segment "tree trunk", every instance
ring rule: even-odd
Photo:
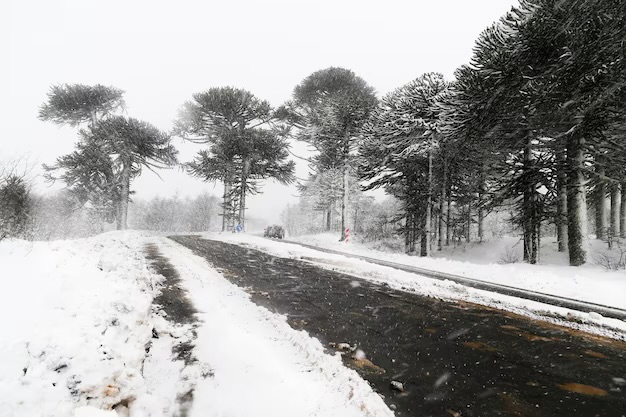
[[[229,211],[230,188],[230,183],[226,180],[224,180],[224,187],[223,202],[222,206],[223,206],[222,214],[223,218],[222,225],[222,232],[227,230]]]
[[[618,184],[612,184],[610,194],[610,219],[609,234],[611,239],[614,239],[618,237],[620,233],[620,211],[621,195],[620,190]]]
[[[432,211],[432,202],[433,180],[433,172],[432,168],[433,162],[433,145],[431,141],[429,152],[428,161],[428,191],[425,223],[422,238],[426,240],[422,246],[422,252],[424,252],[424,245],[425,247],[425,253],[422,253],[422,256],[429,256],[431,247],[431,233]]]
[[[240,196],[240,203],[238,217],[238,223],[241,227],[241,231],[245,231],[245,206],[246,190],[247,180],[243,179],[242,180]]]
[[[531,223],[531,248],[529,263],[532,264],[537,264],[539,256],[539,234],[540,222],[537,221],[536,211],[533,207],[533,217]]]
[[[420,221],[419,228],[415,227],[420,230],[420,256],[425,257],[429,255],[428,248],[429,241],[427,237],[427,217],[428,216],[424,215],[419,216]]]
[[[535,258],[535,263],[539,263],[541,260],[541,220],[537,218],[537,225],[535,238],[535,242],[537,246],[537,248]]]
[[[447,198],[446,221],[446,246],[450,246],[451,228],[451,215],[452,193],[452,188],[451,184],[448,185],[447,194]]]
[[[239,196],[239,211],[237,217],[238,223],[241,227],[241,231],[245,231],[245,198],[247,190],[247,177],[249,173],[250,167],[251,162],[249,156],[247,157],[243,157],[240,182],[241,188]],[[237,126],[239,137],[242,140],[246,139],[246,122],[242,115],[240,117]]]
[[[246,231],[245,220],[245,204],[247,189],[247,178],[249,174],[251,162],[249,158],[248,158],[243,161],[241,181],[240,201],[239,214],[239,223],[241,226],[241,232]]]
[[[580,137],[576,134],[568,136],[567,143],[567,159],[568,167],[567,200],[568,236],[568,245],[570,265],[575,266],[579,266],[585,263],[587,259],[587,232],[586,228],[587,222],[584,168],[584,138]]]
[[[121,199],[117,202],[116,207],[115,219],[116,221],[116,229],[118,230],[122,230],[122,218]]]
[[[444,232],[444,207],[447,178],[447,166],[446,159],[444,156],[443,165],[442,180],[441,191],[439,197],[439,206],[438,229],[438,241],[437,250],[441,251],[443,246]]]
[[[598,174],[597,183],[594,195],[595,207],[595,231],[597,239],[604,239],[606,236],[606,196],[607,192],[606,187],[606,182],[603,177],[605,176],[605,169],[603,166],[599,165],[596,170]],[[599,164],[603,162],[600,157],[598,159]]]
[[[478,241],[482,243],[483,242],[484,232],[484,209],[480,206],[479,205],[478,212]]]
[[[467,229],[466,242],[469,243],[471,242],[471,230],[472,214],[471,209],[472,211],[471,203],[471,199],[469,202],[468,200],[467,211],[467,217],[466,221],[467,225],[466,224]]]
[[[415,245],[417,240],[416,225],[416,215],[409,209],[407,209],[405,229],[405,237],[406,235],[405,245],[406,253],[412,254],[415,253],[416,249]]]
[[[329,204],[328,210],[326,216],[326,230],[331,232],[332,218],[333,205],[332,200]]]
[[[567,190],[566,186],[567,182],[567,163],[565,149],[559,146],[557,150],[557,173],[556,177],[557,185],[557,210],[555,222],[557,231],[558,252],[562,252],[566,251],[567,245]]]
[[[342,213],[341,222],[341,234],[340,241],[345,241],[345,231],[347,227],[348,207],[348,198],[349,186],[348,182],[349,170],[348,160],[349,156],[349,131],[347,128],[344,135],[344,150],[343,183]]]
[[[524,149],[524,175],[526,176],[523,200],[524,203],[522,217],[523,215],[524,250],[525,254],[524,259],[531,264],[537,264],[537,259],[538,248],[537,235],[538,222],[537,213],[537,198],[536,185],[532,179],[533,161],[533,156],[532,152],[533,148],[532,136],[528,132]]]
[[[626,182],[621,182],[621,193],[620,216],[620,229],[619,233],[621,238],[626,238]]]
[[[485,186],[485,166],[481,166],[479,190],[478,199],[478,241],[482,243],[484,236],[484,212]]]
[[[129,199],[130,187],[130,173],[131,165],[128,161],[123,163],[121,175],[121,188],[120,211],[120,217],[118,226],[118,230],[126,230],[127,228],[128,203]]]
[[[345,164],[343,175],[343,194],[342,203],[341,232],[341,236],[340,241],[345,241],[345,231],[347,227],[348,207],[348,168]]]
[[[484,237],[485,231],[485,210],[483,207],[483,200],[485,191],[483,190],[481,184],[481,189],[478,195],[478,241],[482,243]]]
[[[406,215],[405,226],[405,234],[404,232],[405,238],[405,253],[409,254],[411,252],[410,241],[409,230],[410,214],[407,209]]]

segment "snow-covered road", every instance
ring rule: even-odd
[[[614,318],[605,317],[595,312],[584,312],[540,302],[468,287],[449,280],[441,280],[332,253],[253,235],[228,233],[224,234],[206,233],[205,238],[228,242],[260,250],[281,257],[306,260],[320,266],[350,274],[375,282],[387,284],[396,289],[449,300],[462,300],[500,309],[565,326],[626,341],[626,321]],[[313,243],[319,243],[322,248],[328,248],[418,267],[433,269],[474,278],[484,278],[485,282],[499,283],[533,291],[544,292],[549,290],[548,294],[567,297],[624,309],[624,299],[622,295],[626,290],[626,275],[622,272],[610,272],[588,268],[578,270],[574,267],[545,267],[538,265],[517,264],[511,265],[478,264],[440,259],[428,259],[368,250],[358,245],[332,244],[311,239]],[[579,275],[571,275],[576,271]]]
[[[339,357],[326,354],[320,342],[301,331],[294,330],[287,324],[286,319],[252,303],[248,294],[224,278],[221,274],[210,267],[204,259],[168,239],[159,239],[159,247],[182,277],[196,307],[200,310],[196,354],[199,360],[211,365],[213,376],[200,381],[196,390],[190,416],[319,416],[389,416],[393,415],[380,398],[357,373],[344,367]]]
[[[291,326],[315,336],[329,348],[344,350],[344,363],[358,371],[399,415],[439,415],[450,414],[500,416],[505,414],[538,415],[530,410],[540,410],[543,416],[570,415],[615,416],[626,408],[626,398],[622,395],[621,378],[626,377],[626,364],[623,360],[626,343],[599,337],[460,300],[445,300],[408,291],[399,291],[382,282],[339,272],[293,257],[277,256],[252,248],[243,242],[238,245],[191,236],[176,236],[171,239],[188,247],[222,271],[225,277],[251,294],[255,303],[286,315]],[[338,347],[340,341],[349,343],[352,348]],[[401,392],[394,388],[399,383]]]
[[[204,260],[168,239],[141,232],[111,232],[87,239],[46,242],[0,241],[0,262],[5,288],[0,294],[0,358],[0,416],[48,416],[71,417],[124,416],[144,417],[176,415],[190,392],[194,394],[188,416],[392,416],[392,412],[375,392],[353,371],[343,366],[339,356],[326,354],[321,344],[306,333],[292,329],[284,318],[252,303],[246,291],[233,284]],[[288,258],[307,258],[322,266],[359,276],[376,283],[441,299],[472,301],[528,315],[538,314],[550,318],[567,317],[571,326],[613,336],[611,329],[624,333],[625,323],[583,313],[579,314],[469,289],[454,283],[415,278],[412,274],[295,246],[247,236],[227,234],[218,237]],[[145,253],[147,245],[154,245],[178,273],[182,289],[188,293],[197,311],[195,323],[176,323],[154,301],[167,283],[150,265]],[[181,346],[193,346],[193,361],[186,361],[179,356]]]

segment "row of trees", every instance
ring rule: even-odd
[[[478,197],[474,204],[488,209],[505,201],[512,201],[518,210],[514,220],[523,231],[524,257],[531,263],[538,262],[542,224],[547,221],[555,223],[560,250],[568,249],[571,265],[579,265],[587,261],[587,194],[595,198],[596,234],[599,239],[606,237],[605,202],[610,187],[612,213],[610,234],[625,236],[624,223],[620,231],[619,211],[626,221],[626,204],[621,205],[620,189],[624,182],[625,143],[622,138],[626,73],[622,43],[626,36],[626,11],[620,1],[580,1],[525,0],[479,37],[471,65],[459,69],[449,97],[442,101],[438,127],[455,149],[464,149],[455,159],[461,162],[465,173],[479,172],[473,186]]]
[[[216,197],[205,192],[193,198],[181,198],[177,195],[170,197],[156,197],[150,200],[143,200],[133,201],[129,208],[129,223],[135,229],[173,233],[196,232],[219,230],[220,200]]]
[[[171,143],[171,135],[160,131],[148,123],[116,114],[124,109],[123,92],[117,88],[98,85],[65,84],[52,87],[48,95],[48,101],[41,106],[39,116],[41,120],[78,127],[79,139],[73,152],[58,158],[53,165],[44,165],[49,181],[63,180],[78,206],[88,208],[103,231],[105,223],[115,221],[118,229],[126,229],[128,222],[128,204],[132,193],[130,188],[132,180],[141,174],[142,168],[154,169],[171,167],[177,164],[177,152]],[[287,161],[288,153],[286,140],[280,127],[276,126],[274,112],[268,102],[259,99],[246,90],[225,87],[212,89],[193,95],[193,100],[184,104],[172,133],[194,142],[207,145],[194,160],[181,165],[191,174],[210,182],[221,181],[224,185],[222,208],[222,230],[231,229],[238,223],[245,228],[246,218],[246,196],[259,192],[261,179],[273,178],[286,185],[294,181],[294,162]]]
[[[103,232],[102,226],[96,217],[97,213],[87,205],[82,205],[76,199],[76,194],[68,189],[42,195],[30,191],[28,178],[21,177],[19,183],[11,180],[0,185],[0,240],[7,238],[16,238],[32,240],[50,240],[87,237]],[[206,192],[192,198],[181,198],[175,195],[167,198],[156,197],[150,200],[136,200],[129,203],[128,216],[129,226],[136,229],[168,233],[190,233],[219,230],[220,214],[220,199]],[[115,228],[115,224],[105,224],[104,232]]]
[[[428,255],[436,238],[437,250],[450,243],[451,233],[461,225],[466,239],[470,240],[472,224],[477,224],[478,239],[483,239],[485,215],[495,209],[511,205],[512,219],[523,235],[524,257],[529,263],[538,263],[541,237],[547,224],[555,224],[560,251],[568,250],[571,265],[579,265],[587,261],[587,195],[593,197],[597,238],[626,236],[626,151],[624,115],[626,76],[623,42],[626,37],[626,10],[620,0],[592,0],[564,2],[553,0],[521,0],[520,5],[482,33],[477,41],[472,62],[456,70],[454,82],[446,82],[441,74],[427,73],[376,102],[371,87],[349,70],[334,67],[313,74],[296,87],[293,99],[281,109],[284,123],[295,129],[294,137],[309,143],[319,152],[311,161],[313,175],[302,187],[304,199],[317,198],[316,210],[326,206],[329,214],[337,200],[336,170],[345,173],[341,189],[343,213],[349,204],[350,172],[368,189],[382,187],[401,202],[407,251]]]

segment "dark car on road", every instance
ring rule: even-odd
[[[275,238],[281,239],[285,237],[285,232],[282,226],[277,225],[273,225],[265,228],[264,233],[264,237]]]

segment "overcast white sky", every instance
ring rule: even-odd
[[[232,1],[168,0],[64,0],[9,0],[4,2],[0,16],[1,77],[0,106],[2,130],[0,134],[0,161],[27,155],[33,164],[50,163],[58,156],[72,151],[76,138],[76,131],[37,120],[38,106],[46,100],[46,93],[51,85],[61,83],[106,84],[126,90],[127,115],[147,121],[168,132],[180,106],[194,93],[218,86],[233,86],[246,89],[277,106],[289,98],[295,85],[312,72],[332,65],[352,69],[383,95],[426,72],[437,71],[451,79],[455,68],[469,61],[474,41],[481,31],[515,5],[518,0],[391,0],[374,2],[331,0],[246,0]],[[150,198],[156,195],[194,195],[207,190],[219,196],[221,188],[188,177],[182,173],[169,171],[161,174],[162,180],[147,172],[132,184],[138,198]],[[249,199],[249,215],[276,222],[287,201],[296,202],[295,189],[267,183],[264,194]],[[190,160],[198,148],[176,139],[183,160]],[[298,166],[298,176],[306,177],[307,167]],[[44,191],[47,187],[39,179],[35,190]]]

